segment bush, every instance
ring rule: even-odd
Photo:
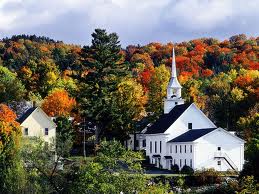
[[[191,175],[195,172],[194,171],[190,166],[185,165],[185,167],[184,165],[182,169],[181,170],[181,174],[186,174]]]
[[[179,172],[179,166],[177,164],[173,164],[175,165],[172,165],[171,170],[173,173],[178,174]]]
[[[196,171],[194,174],[194,176],[196,180],[198,185],[204,185],[217,184],[221,183],[221,180],[220,173],[216,171],[213,169],[204,169],[200,171]]]

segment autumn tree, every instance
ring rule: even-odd
[[[75,99],[70,97],[67,91],[66,91],[62,89],[56,89],[47,96],[44,100],[42,104],[42,108],[48,115],[53,117],[56,116],[70,116],[73,109],[75,107],[76,103]]]
[[[143,87],[132,78],[129,78],[124,80],[118,84],[117,89],[112,95],[113,95],[111,111],[112,121],[111,126],[111,130],[105,135],[111,137],[111,138],[115,137],[120,140],[125,140],[128,134],[134,132],[135,128],[135,123],[141,119],[146,116],[145,106],[147,102],[147,96],[144,95]]]
[[[13,193],[21,191],[21,190],[25,183],[23,169],[21,161],[19,157],[19,144],[21,132],[19,125],[16,121],[16,115],[8,106],[4,104],[0,104],[0,183],[1,181],[0,188],[0,193]]]
[[[150,112],[155,113],[155,116],[157,116],[161,114],[163,109],[163,100],[166,95],[166,91],[167,87],[170,77],[170,73],[168,69],[167,69],[165,65],[162,65],[158,67],[155,67],[154,73],[149,84],[148,103],[147,110]]]

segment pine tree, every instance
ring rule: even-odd
[[[78,100],[80,104],[81,114],[89,121],[94,123],[97,127],[97,140],[102,136],[109,131],[109,126],[111,126],[112,118],[110,113],[111,111],[112,94],[117,88],[118,83],[120,82],[121,78],[126,76],[128,72],[127,70],[127,66],[124,61],[121,52],[121,46],[120,46],[117,34],[113,33],[109,34],[105,30],[101,29],[96,29],[92,36],[93,38],[91,46],[84,46],[82,50],[82,61],[83,67],[80,78],[81,84],[81,92]]]

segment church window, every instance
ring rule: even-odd
[[[190,167],[192,167],[192,159],[190,159]]]
[[[185,154],[186,152],[186,144],[185,146]]]
[[[175,105],[178,105],[178,102],[175,102]]]
[[[172,153],[172,145],[170,145],[170,153]]]
[[[157,142],[155,140],[155,153],[157,153]]]
[[[187,160],[185,158],[185,165],[187,165]]]
[[[180,144],[180,153],[182,153],[182,146]]]
[[[192,123],[188,123],[188,129],[192,129]]]
[[[150,140],[150,153],[152,153],[152,142]]]
[[[160,153],[162,153],[162,141],[160,141]]]
[[[175,153],[177,153],[177,144],[175,147]]]
[[[221,151],[221,147],[218,147],[218,151]]]
[[[176,159],[174,159],[174,166],[176,163]]]
[[[136,140],[136,147],[139,147],[139,140]]]
[[[180,159],[180,169],[182,166],[182,159]]]
[[[146,140],[143,140],[143,144],[142,142],[144,148],[145,146],[146,148]]]
[[[216,163],[219,165],[221,165],[221,161],[220,160]]]
[[[192,145],[190,145],[190,153],[192,153]]]

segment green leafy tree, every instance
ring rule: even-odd
[[[147,179],[143,176],[140,162],[143,156],[139,153],[130,151],[125,149],[119,142],[115,141],[103,141],[100,145],[97,156],[95,161],[87,164],[80,168],[79,172],[74,181],[70,193],[118,193],[122,191],[124,193],[132,193],[140,191],[145,191],[145,187],[147,183]]]
[[[74,133],[72,123],[67,117],[59,117],[55,119],[55,123],[57,124],[56,133],[56,150],[58,155],[64,157],[68,157],[70,153],[71,149],[73,145]]]
[[[6,67],[0,66],[0,97],[1,95],[0,103],[4,102],[5,103],[10,103],[14,101],[18,101],[22,100],[25,94],[25,89],[21,82],[16,76],[16,74],[9,71]]]

